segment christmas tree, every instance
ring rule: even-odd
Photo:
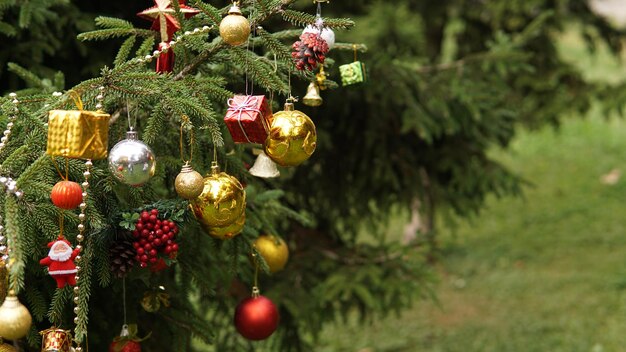
[[[86,30],[90,11],[102,11],[101,5],[43,1],[0,1],[3,16],[0,31],[29,43],[4,51],[12,60],[9,86],[21,88],[0,101],[7,131],[0,147],[1,177],[7,193],[0,198],[10,263],[10,287],[29,309],[34,321],[20,347],[37,351],[42,341],[39,333],[53,326],[73,333],[78,344],[105,351],[125,323],[138,325],[142,345],[146,350],[204,350],[208,344],[219,350],[251,349],[257,345],[238,335],[237,330],[252,340],[272,332],[276,318],[269,312],[260,335],[247,329],[249,321],[233,323],[237,304],[250,297],[254,285],[278,307],[280,326],[264,346],[274,350],[309,350],[322,325],[357,311],[365,321],[405,307],[432,281],[423,239],[435,246],[435,209],[468,215],[479,210],[487,194],[519,193],[521,180],[490,159],[487,150],[494,144],[506,146],[517,127],[557,123],[563,112],[587,109],[592,98],[609,90],[584,78],[556,52],[554,36],[569,21],[576,20],[581,30],[619,50],[618,32],[576,0],[559,5],[546,1],[493,1],[483,5],[461,1],[335,2],[323,5],[323,26],[342,34],[332,50],[325,54],[323,33],[298,39],[305,25],[320,26],[313,4],[284,0],[242,1],[240,14],[229,4],[155,2],[153,10],[144,2],[109,4],[122,19],[100,16],[95,30]],[[239,115],[250,102],[245,96],[264,96],[276,116],[288,97],[302,94],[312,83],[324,100],[321,108],[295,107],[311,116],[317,128],[317,146],[309,160],[293,168],[280,168],[281,178],[256,178],[249,171],[262,144],[247,143],[223,122],[229,108]],[[49,130],[62,127],[50,111],[82,111],[109,120],[108,131],[97,135],[109,143],[108,159],[65,158],[51,151]],[[176,188],[176,179],[187,160],[195,170],[210,178],[215,160],[230,177],[213,178],[229,186],[229,210],[237,210],[232,218],[203,226],[205,204]],[[385,228],[394,206],[414,209],[421,217],[420,235],[412,247],[387,240]],[[74,276],[50,278],[39,260],[51,266],[48,244],[68,249],[60,234],[73,246],[81,245],[77,289],[71,288]],[[339,87],[339,65],[365,61],[365,82]],[[132,174],[115,145],[121,141],[144,156],[145,171]],[[63,31],[80,31],[80,41],[94,41],[81,68],[68,58],[78,44]],[[322,58],[328,78],[295,68],[321,65]],[[265,151],[279,164],[299,163],[303,157],[283,160],[265,144]],[[79,183],[80,192],[68,184],[53,187],[63,179]],[[46,52],[72,64],[43,60]],[[104,65],[95,78],[76,79]],[[363,228],[375,234],[374,241],[363,241]],[[137,11],[151,22],[129,21]],[[229,15],[235,29],[228,32],[222,22]],[[281,272],[266,275],[283,267],[289,246],[289,264]],[[65,76],[50,69],[69,71],[67,87]],[[128,129],[139,131],[140,144]],[[117,339],[118,347],[132,338]]]

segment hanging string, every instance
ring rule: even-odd
[[[352,44],[352,45],[354,52],[354,60],[356,63],[357,59],[357,46],[356,44]]]
[[[132,131],[133,131],[137,123],[137,118],[136,115],[134,119],[134,123],[135,124],[131,123],[131,116],[130,111],[129,102],[128,99],[126,103],[127,107],[127,115],[129,130]]]
[[[190,149],[189,153],[190,155],[188,160],[184,160],[184,147],[183,143],[184,139],[183,132],[184,128],[184,124],[190,122],[188,116],[184,115],[181,118],[180,135],[179,144],[180,152],[180,156],[182,160],[185,164],[190,163],[191,163],[193,157],[193,153],[194,137],[193,130],[190,130],[190,144],[189,149]]]
[[[62,179],[66,182],[69,178],[69,158],[66,158],[65,172],[65,176],[59,167],[54,157],[52,156],[51,155],[51,159],[54,166],[57,172],[61,178]]]

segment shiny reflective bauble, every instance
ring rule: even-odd
[[[272,301],[265,297],[260,295],[257,297],[251,297],[244,300],[237,306],[234,318],[234,322],[237,330],[241,335],[250,340],[262,340],[268,338],[277,329],[279,321],[279,316],[277,308]]]
[[[264,146],[264,151],[273,161],[282,166],[295,166],[300,164],[309,158],[315,150],[317,137],[315,125],[307,115],[300,111],[294,110],[293,103],[285,103],[285,110],[275,113],[270,124],[270,132]]]
[[[271,273],[274,273],[283,269],[288,261],[289,255],[289,250],[287,245],[282,238],[278,236],[266,235],[261,235],[255,240],[254,245],[257,250],[266,262]]]
[[[335,34],[333,30],[331,28],[325,27],[320,31],[319,27],[316,25],[308,25],[303,31],[302,33],[310,33],[319,34],[323,40],[327,43],[329,50],[333,48],[335,44]]]
[[[322,97],[320,95],[320,89],[317,83],[315,82],[311,82],[307,88],[307,92],[305,96],[304,96],[302,100],[303,104],[308,105],[306,106],[316,107],[322,105],[323,101]]]
[[[228,226],[222,227],[215,227],[207,228],[206,230],[210,236],[216,238],[224,240],[232,238],[241,233],[244,227],[246,221],[245,210],[237,221],[232,224]]]
[[[125,139],[119,142],[113,147],[109,153],[108,160],[109,168],[113,175],[120,181],[131,186],[140,186],[147,182],[155,173],[156,165],[155,155],[149,146],[139,140],[135,131],[128,131]]]
[[[71,181],[59,181],[53,186],[50,197],[54,205],[62,209],[66,209],[68,210],[75,209],[83,200],[82,191],[83,193],[82,187],[78,183]]]
[[[198,197],[191,201],[191,206],[193,213],[198,221],[202,224],[205,229],[215,227],[226,227],[234,223],[239,220],[245,209],[246,203],[246,198],[244,189],[240,182],[234,177],[219,171],[219,168],[215,162],[212,168],[212,174],[204,178],[204,187],[202,192]]]
[[[17,349],[16,349],[11,345],[7,343],[1,343],[0,346],[0,352],[17,352]]]
[[[16,340],[25,337],[30,329],[32,322],[32,318],[30,313],[26,307],[20,303],[17,297],[11,294],[9,294],[0,308],[0,336],[9,340]]]
[[[222,19],[219,26],[220,36],[222,37],[223,41],[230,45],[235,46],[243,44],[248,40],[251,30],[249,21],[243,16],[238,6],[234,4],[230,9],[228,15]]]
[[[180,172],[177,176],[175,180],[175,189],[178,195],[182,198],[190,200],[198,197],[202,192],[204,188],[204,184],[202,175],[196,171],[187,163],[182,168]]]

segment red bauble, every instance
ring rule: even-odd
[[[244,300],[237,306],[234,318],[234,322],[237,330],[244,337],[251,340],[262,340],[268,338],[277,328],[279,320],[279,316],[277,308],[271,300],[263,296],[251,297]]]
[[[139,342],[133,340],[129,340],[123,339],[125,340],[121,340],[112,342],[109,348],[109,352],[141,352],[141,346]]]
[[[83,199],[82,192],[83,192],[81,187],[78,183],[70,181],[60,181],[53,186],[51,193],[51,199],[54,205],[60,208],[69,210],[74,209],[82,203]]]

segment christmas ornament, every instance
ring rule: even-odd
[[[69,330],[65,330],[52,327],[52,328],[39,332],[42,337],[42,345],[41,352],[68,352],[72,351],[71,344],[72,339],[71,334]]]
[[[159,311],[162,306],[166,308],[170,306],[170,295],[166,293],[164,288],[162,286],[157,289],[150,291],[145,292],[143,297],[140,302],[144,310],[148,312],[153,313]]]
[[[20,303],[14,292],[10,292],[0,307],[0,336],[9,340],[16,340],[25,337],[30,329],[32,321],[32,318],[30,313],[26,307]]]
[[[266,178],[272,178],[280,176],[280,173],[275,163],[261,150],[253,166],[249,170],[250,174],[257,177]]]
[[[277,308],[271,300],[261,295],[256,294],[249,298],[245,299],[237,306],[234,318],[234,322],[237,330],[242,336],[250,340],[262,340],[268,338],[278,328],[279,316]]]
[[[166,42],[161,42],[158,46],[158,50],[160,53],[157,58],[156,67],[156,73],[165,73],[173,71],[175,55],[173,50],[171,48],[170,44]]]
[[[365,64],[359,61],[356,61],[349,64],[339,66],[340,74],[342,81],[343,86],[346,86],[365,82],[366,76]]]
[[[131,242],[124,240],[112,243],[109,252],[110,268],[115,277],[120,278],[126,277],[134,266],[136,251]]]
[[[76,265],[74,264],[74,260],[80,253],[80,248],[73,249],[69,241],[60,236],[57,240],[51,242],[47,245],[50,249],[47,257],[40,260],[40,264],[48,267],[48,272],[56,281],[58,289],[65,287],[67,285],[76,286],[76,281],[75,276],[77,272]]]
[[[78,95],[74,93],[73,97],[77,106],[78,110],[52,110],[49,112],[48,125],[48,135],[46,151],[47,155],[73,158],[86,159],[102,159],[106,157],[108,148],[108,135],[110,115],[100,111],[87,111],[83,110],[83,104]]]
[[[229,10],[228,15],[222,19],[219,26],[220,36],[222,37],[223,41],[230,45],[235,46],[243,44],[247,41],[251,31],[249,21],[243,16],[239,7],[239,1],[234,1],[232,6]]]
[[[149,337],[141,338],[137,337],[138,330],[136,324],[131,324],[129,325],[123,325],[120,335],[114,339],[109,348],[109,352],[141,352],[141,346],[140,342],[143,341]]]
[[[17,349],[11,345],[7,343],[2,343],[2,341],[0,338],[0,352],[17,352]]]
[[[8,290],[8,272],[5,261],[1,259],[0,260],[0,302],[3,302],[7,294]],[[1,233],[0,236],[2,236]],[[1,251],[0,254],[2,254]]]
[[[143,211],[138,219],[132,234],[134,238],[133,246],[136,252],[135,259],[143,269],[149,265],[153,266],[159,264],[159,254],[162,254],[172,259],[176,258],[179,248],[175,240],[179,232],[178,224],[170,220],[160,218],[158,209],[152,209],[149,211]]]
[[[241,233],[244,227],[246,221],[245,210],[240,217],[233,224],[223,227],[211,227],[207,229],[207,231],[211,237],[223,240],[229,239]]]
[[[323,40],[319,34],[313,33],[304,33],[300,36],[300,40],[296,42],[292,45],[293,50],[292,56],[296,61],[296,68],[300,70],[312,70],[316,67],[318,63],[323,64],[325,60],[325,56],[329,49],[327,43]]]
[[[220,171],[218,164],[214,161],[211,168],[211,175],[204,178],[204,188],[202,194],[195,199],[191,201],[191,208],[197,220],[207,229],[214,227],[226,227],[236,222],[245,211],[246,201],[246,196],[242,185],[236,178]]]
[[[224,120],[235,143],[256,143],[260,144],[264,143],[268,135],[268,123],[272,118],[272,113],[268,103],[267,98],[263,95],[256,96],[244,95],[236,95],[227,101],[228,109]]]
[[[177,176],[175,180],[175,188],[178,195],[182,198],[190,200],[198,197],[202,192],[204,188],[204,184],[202,175],[193,169],[189,163],[185,163],[182,168],[180,172]]]
[[[320,95],[320,89],[317,83],[315,82],[311,82],[308,87],[306,95],[304,96],[302,101],[303,103],[304,104],[308,106],[315,107],[322,105],[323,101],[322,97]]]
[[[51,193],[51,199],[54,205],[60,208],[69,210],[74,209],[79,206],[80,203],[82,203],[83,199],[82,193],[83,191],[81,187],[78,183],[64,180],[56,183],[53,187]]]
[[[269,235],[261,235],[254,241],[254,246],[258,252],[263,258],[267,264],[271,273],[274,273],[283,269],[288,261],[289,254],[289,250],[287,245],[281,237]]]
[[[316,74],[316,78],[315,82],[320,90],[325,90],[328,88],[326,80],[327,76],[326,72],[324,71],[324,67],[322,64],[320,67],[320,71]]]
[[[292,102],[287,102],[283,111],[275,113],[270,126],[270,133],[264,145],[264,150],[268,157],[281,166],[296,166],[308,159],[314,153],[316,146],[316,129],[314,123],[307,115],[300,111],[294,110],[294,106]]]
[[[309,25],[304,29],[302,33],[310,33],[318,35],[327,43],[329,50],[333,49],[335,42],[335,34],[333,30],[327,27],[324,27],[323,21],[319,18],[315,25]]]
[[[140,186],[147,182],[155,173],[156,165],[155,155],[150,147],[138,139],[138,133],[132,129],[126,133],[126,139],[119,142],[111,149],[108,160],[110,172],[120,181],[131,186]]]

